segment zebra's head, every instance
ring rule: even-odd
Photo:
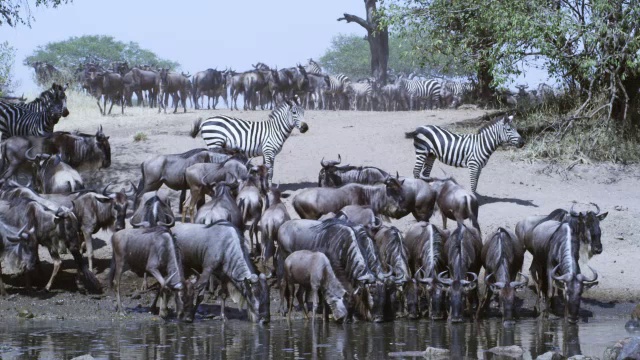
[[[288,110],[289,117],[288,119],[290,124],[298,128],[301,133],[305,133],[309,128],[306,122],[304,122],[304,108],[300,104],[300,100],[298,96],[294,94],[294,98],[286,100],[286,103],[289,107],[289,112]]]
[[[502,124],[501,129],[498,133],[499,133],[500,141],[502,144],[506,144],[513,145],[521,149],[524,145],[524,141],[518,132],[516,128],[513,123],[513,115],[509,115],[501,120]]]
[[[54,83],[53,83],[51,88],[45,92],[41,94],[41,98],[45,98],[45,102],[49,104],[48,108],[51,113],[58,116],[66,117],[70,114],[67,108],[65,91],[69,85],[67,84],[64,86]]]

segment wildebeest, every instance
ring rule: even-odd
[[[403,242],[403,237],[401,232],[394,226],[381,226],[376,232],[373,238],[377,247],[380,260],[386,270],[391,270],[394,275],[393,279],[397,287],[398,291],[397,297],[402,299],[405,289],[409,287],[409,283],[412,277],[409,270],[408,261],[407,249]],[[404,310],[404,301],[402,301],[400,310]]]
[[[160,103],[158,110],[159,114],[163,108],[165,113],[168,102],[169,95],[172,95],[174,106],[174,113],[177,113],[178,103],[178,98],[181,102],[185,113],[187,112],[186,107],[186,102],[190,87],[189,74],[185,74],[183,73],[179,74],[171,72],[166,68],[164,68],[159,71],[160,85],[159,83]]]
[[[424,179],[406,178],[401,177],[402,180],[403,200],[402,206],[405,211],[398,214],[400,218],[411,212],[416,220],[428,222],[433,214],[435,208],[437,193]]]
[[[148,91],[149,107],[153,107],[157,106],[157,100],[160,94],[160,78],[157,72],[142,69],[135,67],[131,70],[133,86],[140,89],[140,91]],[[144,107],[144,99],[143,97],[137,100],[142,102]]]
[[[322,168],[319,173],[318,187],[340,187],[346,184],[353,183],[357,183],[367,185],[372,185],[380,183],[384,183],[389,176],[387,172],[375,167],[359,167],[346,165],[338,166],[342,160],[339,154],[337,161],[333,160],[326,161],[322,158],[321,163]]]
[[[94,71],[89,72],[90,86],[91,93],[97,100],[97,104],[99,107],[101,115],[107,115],[106,108],[107,100],[111,100],[111,105],[108,114],[110,114],[115,103],[120,102],[122,115],[124,112],[124,85],[122,76],[120,74],[108,71],[101,71],[99,72]],[[104,107],[100,105],[100,101],[103,96]]]
[[[294,197],[293,202],[294,208],[301,218],[312,219],[318,219],[321,215],[331,212],[335,213],[345,206],[350,205],[368,205],[377,213],[388,216],[395,217],[404,210],[400,207],[404,199],[402,188],[403,181],[391,177],[386,180],[384,184],[374,185],[348,184],[340,188],[312,188],[304,189]]]
[[[34,168],[34,187],[41,193],[47,194],[58,193],[67,193],[76,191],[84,188],[83,180],[79,173],[70,166],[62,161],[59,155],[52,156],[45,154],[41,154],[31,157],[27,151],[26,156],[29,161],[32,161]]]
[[[337,213],[330,212],[322,216],[319,220],[323,220],[334,217],[343,218],[353,223],[362,225],[371,230],[375,231],[382,225],[382,221],[378,215],[368,206],[356,205],[348,205],[344,207]]]
[[[442,216],[443,226],[446,230],[446,222],[447,218],[461,222],[465,219],[470,219],[474,227],[480,232],[480,228],[477,220],[479,207],[477,199],[475,195],[467,191],[456,182],[452,177],[444,179],[430,178],[425,179],[437,194],[436,201]]]
[[[593,278],[588,278],[581,273],[579,263],[581,244],[588,244],[592,242],[592,229],[587,224],[588,214],[574,212],[572,207],[568,216],[564,216],[561,221],[552,220],[544,221],[533,228],[530,235],[525,237],[525,248],[534,255],[530,270],[537,289],[538,296],[535,307],[536,311],[540,300],[543,297],[543,314],[548,317],[550,300],[553,295],[556,280],[562,283],[562,289],[565,299],[565,320],[574,323],[578,321],[581,295],[585,287],[590,287],[597,284],[597,273],[590,268],[594,274]],[[554,211],[551,215],[561,213],[558,211]],[[596,232],[600,235],[598,223]],[[592,215],[596,220],[598,215]]]
[[[527,286],[528,278],[520,273],[524,259],[524,254],[525,250],[524,245],[515,235],[512,231],[501,227],[487,237],[482,248],[481,257],[485,272],[485,295],[477,311],[477,318],[480,318],[482,311],[486,311],[495,292],[499,295],[500,305],[502,309],[502,319],[505,324],[513,323],[513,319],[515,315],[515,291],[519,288]],[[517,281],[517,274],[523,275],[523,280]]]
[[[216,69],[209,69],[195,73],[192,78],[193,82],[193,90],[192,95],[196,110],[200,108],[198,103],[202,95],[206,95],[212,97],[208,94],[215,93],[219,93],[222,88],[226,94],[225,84],[225,80],[222,72],[221,72]],[[228,97],[224,96],[225,103],[228,107],[227,98]],[[213,109],[215,109],[216,99],[214,99],[214,105]]]
[[[130,220],[130,224],[134,227],[151,227],[160,225],[168,227],[172,227],[175,223],[175,217],[171,208],[171,203],[169,199],[159,195],[157,192],[150,192],[143,195],[141,204],[134,212]]]
[[[0,296],[5,296],[7,295],[2,278],[2,263],[4,263],[5,269],[9,269],[13,272],[21,273],[32,271],[36,263],[38,246],[33,229],[25,231],[26,226],[19,230],[0,221]],[[26,287],[29,287],[29,282]]]
[[[478,274],[482,266],[481,258],[482,242],[480,235],[473,228],[468,228],[462,223],[458,223],[458,227],[449,236],[444,246],[448,266],[449,278],[443,278],[443,272],[437,275],[437,280],[448,288],[449,296],[449,304],[450,308],[449,315],[451,322],[459,322],[463,321],[463,311],[466,303],[464,294],[469,299],[471,313],[478,304],[477,284]],[[474,279],[470,281],[466,279],[469,274]]]
[[[278,230],[283,224],[291,219],[286,207],[281,200],[281,192],[277,186],[272,185],[267,195],[267,203],[269,206],[262,215],[259,222],[258,227],[261,233],[262,250],[261,259],[264,265],[274,254],[275,250],[275,242],[278,236]]]
[[[285,261],[284,268],[284,281],[281,285],[281,302],[285,301],[289,304],[288,309],[288,315],[290,318],[292,312],[293,304],[291,297],[294,293],[295,285],[299,284],[300,288],[296,294],[299,304],[303,309],[306,317],[308,318],[306,303],[303,298],[303,290],[307,290],[310,294],[313,305],[312,310],[312,319],[315,319],[316,315],[319,298],[319,290],[323,296],[324,303],[330,307],[333,314],[334,319],[339,322],[348,315],[343,300],[346,291],[340,282],[336,277],[331,266],[329,259],[322,252],[313,252],[306,250],[298,250],[289,255]],[[326,307],[324,313],[326,318],[328,314]]]
[[[444,250],[444,244],[447,236],[435,226],[426,222],[418,222],[409,228],[405,234],[404,243],[406,244],[408,256],[408,263],[415,280],[419,283],[416,289],[418,293],[415,304],[408,301],[408,306],[409,318],[419,318],[423,311],[420,308],[420,292],[426,295],[428,303],[428,312],[431,319],[436,320],[444,319],[446,315],[445,307],[446,293],[444,286],[437,281],[438,274],[446,270],[447,266],[447,260]]]
[[[122,305],[120,293],[120,280],[126,264],[139,276],[145,273],[149,273],[158,281],[163,300],[160,307],[160,316],[164,318],[168,315],[167,310],[167,294],[165,286],[177,293],[177,313],[183,317],[185,316],[181,304],[186,304],[194,302],[189,297],[190,291],[186,291],[189,284],[185,281],[180,252],[170,230],[162,225],[148,228],[134,229],[124,229],[113,234],[112,239],[113,252],[109,277],[110,284],[115,285],[117,304],[116,310],[123,316],[126,312]]]
[[[237,205],[231,191],[236,189],[238,185],[237,182],[230,183],[222,182],[218,182],[212,186],[212,199],[201,207],[196,214],[194,218],[194,223],[207,224],[215,222],[218,220],[225,220],[230,222],[242,232],[244,231],[244,224],[241,211]]]
[[[225,287],[229,282],[235,290],[230,292],[235,301],[235,292],[239,293],[243,300],[247,301],[250,316],[254,321],[264,323],[270,321],[269,298],[269,289],[267,285],[267,276],[263,274],[258,274],[250,260],[244,244],[243,236],[232,224],[226,221],[217,221],[208,225],[194,224],[177,224],[172,231],[182,252],[183,265],[185,269],[192,269],[199,273],[199,278],[195,285],[195,290],[198,295],[195,307],[191,315],[191,320],[203,298],[202,293],[211,275],[215,276]],[[223,298],[220,316],[225,317],[225,299]]]
[[[249,232],[249,238],[251,246],[251,250],[253,253],[254,240],[254,233],[257,241],[257,225],[262,214],[263,204],[263,196],[266,192],[265,182],[267,181],[268,169],[263,165],[251,167],[247,178],[240,184],[236,200],[239,208],[242,214],[242,220],[245,225],[250,224],[248,228]]]

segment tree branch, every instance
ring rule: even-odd
[[[374,29],[371,24],[370,24],[365,20],[357,16],[345,13],[344,12],[343,17],[337,19],[337,21],[345,21],[348,23],[354,22],[358,24],[364,28],[369,32],[373,31]]]

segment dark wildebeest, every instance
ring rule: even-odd
[[[198,103],[202,95],[206,95],[210,98],[210,92],[219,92],[219,89],[225,87],[224,74],[216,69],[210,69],[195,73],[192,78],[193,82],[193,93],[192,93],[195,109],[199,109],[200,107]],[[224,96],[225,103],[228,105],[226,96]],[[214,111],[216,102],[214,99]],[[207,109],[211,109],[209,105]]]
[[[257,235],[258,231],[257,225],[262,214],[263,204],[263,195],[266,195],[266,185],[268,173],[268,168],[263,165],[251,167],[247,178],[240,184],[236,200],[242,215],[243,222],[249,231],[249,238],[251,246],[251,252],[254,253],[254,233],[256,244],[258,241]]]
[[[458,223],[457,229],[452,232],[445,243],[445,255],[447,259],[448,266],[449,278],[443,278],[443,272],[437,275],[437,281],[448,287],[450,309],[449,314],[451,322],[462,322],[465,303],[465,294],[469,301],[471,313],[478,304],[477,282],[478,278],[478,274],[482,266],[481,256],[482,246],[482,241],[478,232],[474,229],[468,228],[462,223]],[[466,280],[468,274],[474,279],[472,281]]]
[[[36,263],[38,246],[33,229],[25,231],[26,226],[19,230],[0,221],[0,259],[4,263],[5,269],[9,268],[11,272],[22,273],[32,271]],[[0,264],[0,296],[5,296],[7,295],[2,278],[2,264]],[[27,288],[31,287],[30,286],[28,279]]]
[[[312,320],[315,320],[319,299],[319,290],[324,298],[323,304],[328,305],[331,309],[333,316],[336,321],[341,322],[343,318],[347,316],[347,311],[343,301],[346,291],[340,282],[336,277],[331,266],[329,259],[322,252],[313,252],[306,250],[298,250],[289,255],[285,261],[284,268],[284,281],[281,285],[281,302],[287,301],[288,305],[288,316],[290,317],[292,312],[293,304],[291,297],[294,293],[296,283],[300,287],[296,295],[299,304],[304,311],[306,317],[308,318],[307,307],[302,295],[305,290],[310,294],[313,305],[312,310]],[[324,309],[325,318],[328,318],[328,312],[325,306]]]
[[[375,284],[376,278],[370,269],[358,243],[357,236],[353,228],[341,220],[330,219],[322,222],[311,220],[291,220],[284,223],[278,231],[277,272],[278,279],[281,283],[284,275],[284,262],[289,254],[299,250],[319,251],[325,254],[329,259],[337,277],[352,297],[348,302],[349,319],[353,314],[357,304],[359,316],[365,319],[371,318],[370,312],[374,301],[369,292],[369,284]]]
[[[551,220],[545,221],[534,227],[530,235],[526,237],[525,246],[528,251],[532,253],[533,259],[530,270],[537,289],[538,296],[535,308],[537,310],[540,298],[544,297],[544,304],[543,315],[548,317],[550,300],[557,285],[552,282],[555,280],[563,284],[561,289],[564,293],[565,307],[564,316],[567,321],[574,323],[578,321],[581,298],[583,290],[597,284],[597,273],[590,267],[595,276],[590,279],[581,274],[579,262],[581,244],[592,244],[595,239],[589,239],[594,231],[600,236],[599,222],[596,229],[593,228],[594,224],[587,224],[588,214],[574,212],[572,207],[568,215],[561,221]],[[597,215],[591,216],[597,220]]]
[[[59,155],[52,156],[47,154],[40,154],[32,157],[26,152],[25,157],[32,162],[34,167],[34,188],[41,193],[48,194],[56,193],[60,194],[73,192],[84,188],[83,180],[79,173],[69,165],[63,162]]]
[[[124,112],[124,84],[122,76],[120,74],[108,71],[97,72],[93,71],[89,73],[90,83],[91,84],[90,89],[92,94],[97,100],[97,104],[99,107],[101,115],[107,115],[106,108],[107,100],[111,100],[111,105],[108,114],[110,114],[114,104],[120,102],[122,115]],[[104,103],[104,107],[99,104],[102,97],[104,98],[103,103]]]
[[[277,241],[278,233],[279,228],[286,222],[290,220],[291,218],[284,204],[281,200],[281,192],[278,187],[272,185],[267,197],[267,203],[269,206],[264,212],[261,218],[258,226],[261,233],[262,251],[261,256],[261,260],[264,264],[275,254],[275,241]],[[273,266],[277,268],[276,264]]]
[[[520,273],[524,259],[524,254],[525,250],[524,245],[515,235],[512,231],[500,227],[497,231],[488,236],[482,248],[481,257],[485,272],[485,295],[481,304],[478,308],[476,318],[480,318],[482,311],[486,311],[495,292],[499,295],[500,303],[502,310],[502,319],[504,324],[513,324],[513,319],[515,315],[515,291],[519,288],[527,286],[528,278]],[[519,274],[525,279],[517,282],[517,274]]]
[[[394,277],[394,281],[397,287],[398,292],[396,298],[404,300],[404,295],[410,287],[410,281],[412,277],[409,270],[408,261],[407,249],[403,242],[403,237],[401,233],[396,227],[383,225],[377,229],[374,238],[375,243],[378,250],[380,261],[385,269],[393,271]],[[402,311],[405,309],[405,301],[400,302],[399,310]]]
[[[477,199],[475,195],[467,191],[456,182],[452,177],[443,179],[429,178],[424,179],[436,193],[436,202],[440,211],[442,216],[443,226],[446,230],[446,222],[447,218],[461,222],[465,219],[470,219],[474,227],[480,232],[480,228],[477,220],[479,207]]]
[[[62,161],[75,168],[108,168],[111,163],[111,149],[108,141],[109,137],[104,135],[101,126],[95,135],[91,135],[79,133],[55,132],[44,137],[12,137],[3,142],[0,146],[0,151],[2,155],[4,171],[0,177],[9,178],[19,169],[25,168],[28,163],[26,153],[30,148],[32,153],[53,155],[59,154]]]
[[[241,212],[235,201],[235,199],[231,192],[237,190],[238,182],[229,183],[223,182],[219,182],[211,186],[214,188],[209,192],[212,194],[212,199],[201,207],[196,214],[194,218],[194,223],[209,224],[221,220],[225,220],[230,222],[242,232],[244,232],[244,224]]]
[[[404,198],[403,207],[408,213],[411,212],[416,220],[428,222],[433,214],[435,207],[437,196],[437,192],[427,182],[422,179],[408,178],[400,178],[404,181],[402,185]]]
[[[428,303],[428,312],[431,319],[440,320],[446,317],[445,305],[446,299],[446,292],[444,286],[437,281],[437,275],[447,269],[447,261],[444,250],[446,235],[435,226],[426,222],[417,222],[406,231],[404,242],[407,248],[409,268],[414,276],[414,288],[410,289],[418,294],[407,293],[409,319],[417,319],[423,314],[420,305],[421,294],[426,295]]]
[[[218,221],[208,225],[194,224],[177,224],[172,230],[182,254],[183,265],[186,271],[194,270],[200,274],[195,286],[195,291],[197,295],[196,303],[190,318],[193,319],[198,306],[203,300],[203,291],[211,275],[222,283],[223,288],[228,284],[232,285],[231,294],[234,301],[241,300],[234,296],[238,293],[248,304],[250,318],[255,322],[265,323],[270,321],[268,277],[264,274],[258,274],[248,256],[242,235],[231,223],[224,221]],[[225,300],[223,296],[221,311],[221,317],[225,318]]]
[[[131,71],[134,87],[139,88],[141,92],[144,91],[148,91],[149,107],[153,107],[157,106],[157,101],[160,94],[160,78],[159,74],[154,71],[145,70],[138,68],[134,67]],[[143,97],[137,100],[142,102],[144,107],[144,99]]]
[[[172,95],[174,106],[174,113],[177,112],[178,105],[178,100],[181,101],[185,113],[187,112],[186,107],[186,101],[190,87],[189,74],[185,74],[183,73],[179,74],[171,72],[166,68],[162,68],[159,73],[160,81],[160,104],[158,112],[159,114],[163,108],[165,113],[168,102],[169,95]]]
[[[162,222],[168,227],[172,227],[175,223],[175,218],[171,208],[171,204],[170,199],[162,197],[156,192],[150,192],[143,195],[141,204],[134,212],[130,220],[130,224],[135,228],[140,227],[147,227],[158,226]]]
[[[402,190],[402,181],[391,177],[386,180],[384,184],[374,185],[348,184],[340,188],[312,188],[304,189],[294,197],[293,202],[294,208],[301,218],[312,219],[317,219],[324,214],[331,212],[337,213],[343,207],[349,205],[365,205],[370,206],[377,213],[391,217],[395,217],[405,209],[400,208],[404,198]]]
[[[141,197],[144,193],[157,190],[164,184],[173,190],[181,191],[180,198],[179,211],[182,212],[182,205],[185,201],[187,186],[185,178],[185,172],[188,167],[197,163],[213,162],[219,156],[227,156],[215,153],[203,148],[198,148],[179,154],[159,155],[144,161],[141,165],[142,176],[137,189],[135,205],[137,207]]]
[[[347,220],[353,223],[362,225],[375,232],[382,225],[382,221],[369,206],[353,205],[349,205],[342,208],[339,212],[335,213],[331,212],[326,214],[319,218],[320,221],[336,217],[339,218],[343,218],[343,220]]]
[[[321,160],[321,164],[322,168],[319,173],[318,187],[340,187],[346,184],[353,183],[357,183],[367,185],[372,185],[385,182],[389,176],[387,172],[375,167],[359,167],[346,165],[342,166],[337,166],[341,161],[340,154],[337,161],[329,160],[330,161]]]
[[[85,277],[87,290],[100,291],[101,286],[94,274],[90,270],[80,251],[82,242],[80,229],[78,220],[73,211],[65,207],[51,209],[31,199],[17,198],[9,201],[0,201],[0,208],[1,220],[15,227],[34,228],[38,243],[48,248],[54,265],[51,277],[45,288],[48,292],[51,287],[54,279],[60,269],[62,262],[59,253],[67,249],[70,251],[79,270]]]
[[[166,287],[177,293],[176,302],[176,308],[179,318],[185,318],[183,304],[192,304],[193,300],[191,297],[193,292],[188,289],[191,284],[185,281],[180,252],[170,230],[165,225],[147,228],[135,229],[126,229],[116,232],[112,237],[113,253],[111,263],[111,270],[109,276],[110,284],[115,285],[117,304],[116,311],[125,316],[125,310],[122,305],[120,293],[120,280],[126,264],[140,277],[143,273],[150,273],[160,284],[158,295],[163,295],[159,315],[164,318],[168,315],[167,307],[168,303]]]

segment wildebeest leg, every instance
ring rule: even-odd
[[[482,313],[487,311],[493,295],[493,293],[490,286],[485,282],[486,285],[485,294],[479,306],[478,307],[476,314],[476,319],[480,319],[482,315]]]
[[[104,112],[102,107],[100,103],[100,97],[98,97],[97,102],[98,107],[99,105],[100,113],[101,115],[105,115],[105,112]],[[106,107],[105,105],[105,109],[106,111]]]
[[[90,271],[93,271],[93,248],[91,232],[84,229],[83,230],[84,244],[86,248],[86,252],[88,260],[89,268]]]
[[[2,280],[2,274],[1,263],[0,266],[0,296],[6,296],[7,294],[5,289],[4,284]]]
[[[180,92],[182,101],[183,108],[185,114],[187,111],[186,106],[186,102],[187,96],[185,91],[184,90]]]
[[[298,289],[295,295],[298,301],[299,306],[301,307],[304,313],[306,319],[309,319],[309,316],[305,299],[305,293],[306,289],[303,285],[299,285]]]
[[[122,259],[122,260],[116,263],[115,270],[115,275],[114,275],[116,294],[117,302],[117,306],[116,311],[120,313],[120,315],[124,316],[126,314],[123,307],[121,302],[120,289],[121,276],[123,271],[124,263],[124,259]]]
[[[151,309],[154,313],[158,310],[156,306],[156,304],[159,294],[160,296],[160,291],[164,291],[165,281],[161,274],[157,268],[147,268],[146,271],[152,275],[158,282],[160,286],[160,289],[154,300],[152,304]]]
[[[543,316],[547,319],[551,310],[551,300],[553,296],[554,292],[553,279],[553,268],[547,267],[547,271],[545,279],[546,281],[546,298],[544,304]],[[544,283],[543,286],[544,288]]]
[[[312,287],[310,291],[311,292],[312,308],[312,321],[314,321],[316,317],[317,313],[318,303],[319,298],[318,293],[318,288],[314,287]]]
[[[50,254],[52,258],[54,267],[53,266],[53,271],[49,281],[45,287],[45,291],[49,291],[52,285],[53,281],[59,270],[61,266],[61,262],[62,262],[58,252],[55,250],[51,250],[50,248]]]
[[[184,190],[181,190],[179,201],[179,212],[182,213],[183,209],[183,203],[185,202],[186,196],[186,190],[182,189]]]
[[[538,278],[537,267],[533,264],[535,264],[535,260],[533,261],[531,265],[529,271],[530,269],[530,274],[532,279],[534,282],[536,289],[536,301],[534,305],[534,315],[538,315],[539,311],[539,307],[541,292],[542,291],[539,276]]]
[[[446,222],[447,224],[447,217],[445,213],[442,209],[440,209],[441,215],[442,216],[443,228],[446,229],[447,227]]]

